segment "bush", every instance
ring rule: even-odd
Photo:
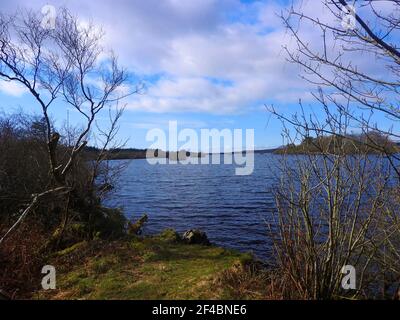
[[[126,228],[127,220],[123,213],[120,209],[114,209],[102,207],[98,207],[93,213],[93,226],[96,237],[99,237],[103,239],[114,239],[123,237],[126,233]]]
[[[126,232],[126,220],[121,210],[105,208],[101,204],[101,198],[96,180],[92,184],[92,163],[79,155],[68,177],[68,184],[72,186],[72,192],[64,195],[48,196],[38,203],[28,217],[0,246],[0,288],[8,289],[10,293],[19,297],[28,291],[32,289],[33,283],[37,284],[36,277],[41,273],[36,270],[42,263],[42,257],[51,253],[71,246],[84,240],[89,240],[94,238],[113,239],[124,236]],[[10,226],[17,220],[21,213],[32,200],[32,195],[42,192],[54,183],[52,176],[49,172],[49,162],[46,143],[43,131],[43,120],[35,116],[20,115],[0,115],[0,124],[0,238],[4,235]],[[61,163],[67,161],[65,157],[68,145],[59,144],[57,157]]]
[[[28,298],[30,293],[39,288],[41,281],[41,269],[45,264],[45,255],[41,250],[46,241],[46,234],[43,233],[43,228],[31,219],[26,221],[18,230],[5,240],[0,248],[0,288],[13,298]],[[5,230],[0,229],[0,233]]]

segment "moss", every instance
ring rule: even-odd
[[[77,263],[72,270],[58,274],[57,282],[58,290],[54,292],[39,292],[37,298],[63,299],[211,299],[230,298],[227,289],[217,281],[221,273],[230,269],[234,266],[248,261],[252,256],[213,246],[188,245],[177,242],[173,232],[169,230],[156,237],[138,238],[116,242],[113,248],[105,249],[92,257],[88,257],[85,262]]]
[[[249,253],[245,253],[247,254],[243,254],[240,258],[240,263],[241,265],[246,266],[251,265],[254,261],[255,260],[253,254]]]
[[[161,241],[172,243],[177,243],[181,241],[182,239],[181,237],[175,230],[171,229],[167,229],[163,231],[158,237]]]
[[[82,242],[77,243],[63,250],[57,252],[56,255],[57,256],[64,256],[70,254],[75,251],[87,245],[87,243],[86,241],[82,241]]]
[[[86,231],[85,226],[84,224],[80,223],[74,223],[70,225],[69,226],[69,230],[73,232],[78,234],[82,234]]]
[[[93,227],[95,231],[94,236],[98,238],[107,239],[118,239],[125,236],[126,232],[125,232],[127,221],[121,209],[113,209],[104,207],[100,207],[92,213],[92,220]]]
[[[140,254],[144,252],[145,252],[146,248],[147,248],[145,243],[139,239],[135,238],[130,242],[130,246],[135,253]]]
[[[105,273],[120,262],[118,257],[113,255],[109,256],[96,258],[90,261],[90,268],[93,273],[97,275]]]

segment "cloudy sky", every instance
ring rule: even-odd
[[[309,85],[300,79],[297,67],[287,62],[282,45],[293,46],[292,41],[277,15],[286,9],[293,1],[187,0],[108,0],[85,1],[80,0],[44,1],[1,0],[1,11],[13,11],[19,6],[29,6],[37,10],[46,4],[67,7],[84,21],[91,20],[102,26],[105,32],[105,47],[113,48],[122,63],[134,75],[131,85],[136,81],[145,83],[147,89],[142,94],[126,98],[127,110],[121,124],[120,138],[129,138],[129,147],[145,147],[149,145],[145,140],[146,132],[152,128],[166,128],[169,120],[177,120],[180,128],[193,128],[197,130],[204,128],[255,128],[255,143],[257,148],[272,147],[281,145],[280,123],[270,117],[264,106],[272,104],[282,112],[289,113],[296,107],[299,98],[312,105]],[[7,110],[20,107],[35,109],[22,89],[9,83],[0,83],[0,108]],[[301,4],[311,13],[317,12],[320,18],[328,15],[318,1],[302,0]],[[66,115],[65,107],[52,111],[57,119],[64,119]],[[319,35],[308,29],[308,35],[313,42]],[[71,121],[79,122],[79,117],[71,111],[69,115]],[[295,7],[300,2],[294,1]]]

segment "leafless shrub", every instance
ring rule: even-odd
[[[323,139],[317,139],[324,136],[324,127],[328,126],[330,132],[334,132],[339,136],[345,136],[348,124],[348,117],[345,112],[333,118],[328,114],[323,127],[318,126],[316,119],[311,127],[309,122],[300,122],[295,126],[296,136],[305,139],[313,132],[317,137],[311,141],[319,153],[307,152],[302,154],[282,155],[281,168],[281,185],[276,194],[277,212],[271,225],[272,236],[272,226],[277,225],[279,230],[275,235],[275,246],[279,267],[301,296],[306,299],[326,299],[342,296],[360,297],[371,294],[370,275],[376,263],[379,250],[389,238],[380,224],[387,218],[383,211],[387,209],[386,201],[393,176],[393,171],[385,156],[380,154],[370,154],[363,149],[353,154],[348,154],[346,144],[336,143],[327,149]],[[343,275],[341,271],[345,265],[353,265],[357,271],[357,289],[348,293],[342,289],[341,282]],[[287,129],[285,135],[286,141],[293,141],[293,136]]]
[[[32,292],[36,290],[40,284],[41,267],[42,268],[45,260],[40,248],[46,240],[47,235],[43,231],[43,227],[33,219],[27,219],[20,227],[5,240],[0,252],[0,264],[1,268],[0,279],[0,288],[12,298],[28,298]]]
[[[395,127],[400,115],[398,106],[400,50],[396,40],[400,30],[399,15],[400,5],[398,1],[385,1],[393,10],[381,10],[379,1],[355,2],[356,12],[352,10],[347,0],[322,1],[331,17],[319,18],[294,7],[282,15],[282,19],[295,43],[295,47],[285,46],[289,61],[301,67],[303,79],[318,87],[317,93],[312,93],[320,112],[305,107],[300,100],[300,114],[286,115],[280,113],[273,107],[267,108],[283,122],[285,143],[289,148],[282,149],[282,183],[276,195],[277,211],[274,222],[279,226],[275,239],[277,257],[280,268],[302,297],[308,299],[318,299],[340,297],[390,297],[397,289],[400,277],[397,265],[400,249],[398,241],[399,229],[398,219],[399,215],[398,186],[400,176],[398,167],[399,159],[394,143],[399,137]],[[355,265],[357,272],[357,290],[346,292],[341,289],[341,269],[346,264]],[[302,32],[309,27],[320,33],[321,41],[309,43]],[[356,26],[347,29],[341,26],[344,11],[354,16]],[[373,121],[378,113],[394,123],[391,128],[383,128]],[[369,58],[369,64],[361,64],[357,57]],[[298,152],[300,141],[305,152]],[[286,151],[291,149],[293,155],[285,155]]]

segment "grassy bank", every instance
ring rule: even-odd
[[[266,298],[267,278],[263,271],[255,266],[251,255],[212,246],[188,245],[177,241],[173,231],[168,231],[156,237],[134,238],[112,242],[106,242],[94,241],[89,243],[83,242],[63,251],[59,252],[50,259],[49,263],[55,266],[57,270],[57,290],[41,291],[35,294],[35,298],[44,299],[261,299]]]

